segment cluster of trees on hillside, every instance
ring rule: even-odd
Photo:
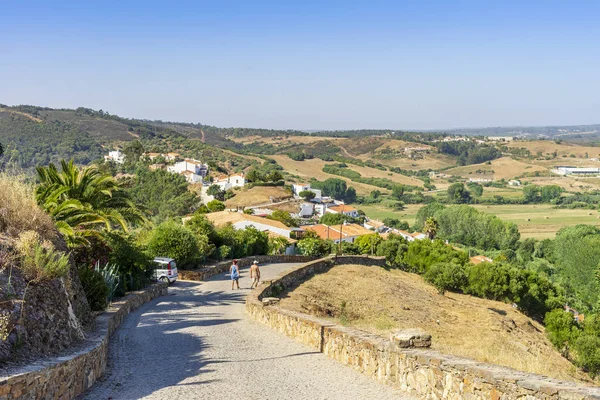
[[[320,189],[323,195],[331,197],[337,200],[342,200],[348,203],[356,202],[356,191],[353,186],[348,187],[345,181],[341,179],[335,178],[329,178],[324,181],[311,180],[311,187],[315,189]]]
[[[51,162],[57,162],[63,159],[74,159],[76,164],[88,164],[103,156],[103,150],[99,143],[88,134],[77,130],[67,124],[56,121],[52,122],[37,122],[20,115],[9,114],[0,118],[0,135],[6,148],[5,161],[17,167],[28,169],[49,164]]]
[[[449,142],[437,142],[435,145],[439,153],[457,157],[457,165],[464,165],[477,164],[493,160],[502,156],[502,153],[495,147],[484,144],[480,144],[470,141],[453,141]]]

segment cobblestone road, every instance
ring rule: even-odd
[[[203,283],[177,282],[169,288],[169,295],[151,301],[130,314],[111,339],[110,346],[109,368],[105,377],[82,397],[88,399],[244,399],[387,399],[409,398],[399,392],[371,380],[348,367],[341,365],[310,349],[250,319],[245,313],[244,302],[250,283],[248,270],[243,270],[240,281],[242,290],[231,291],[229,276],[221,275]],[[272,264],[262,267],[263,279],[270,279],[294,264]]]

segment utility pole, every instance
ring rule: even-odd
[[[344,222],[342,219],[342,222],[340,226],[340,233],[338,247],[338,252],[341,256],[342,241],[343,233],[343,228]],[[343,218],[344,215],[344,206],[345,204],[343,200],[342,202],[342,207],[341,212]]]

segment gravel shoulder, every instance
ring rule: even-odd
[[[245,296],[249,293],[249,270],[243,270],[240,282],[242,289],[233,291],[228,276],[222,275],[205,282],[177,282],[169,288],[169,295],[151,301],[130,314],[111,339],[108,371],[102,379],[81,398],[90,399],[359,399],[387,399],[410,398],[398,391],[373,381],[348,367],[342,365],[250,319],[244,311]],[[271,264],[261,268],[263,279],[270,279],[296,264]]]

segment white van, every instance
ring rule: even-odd
[[[165,282],[170,284],[176,281],[178,277],[178,271],[177,273],[176,263],[174,259],[163,257],[157,257],[153,259],[154,265],[154,273],[153,278],[158,281]]]

